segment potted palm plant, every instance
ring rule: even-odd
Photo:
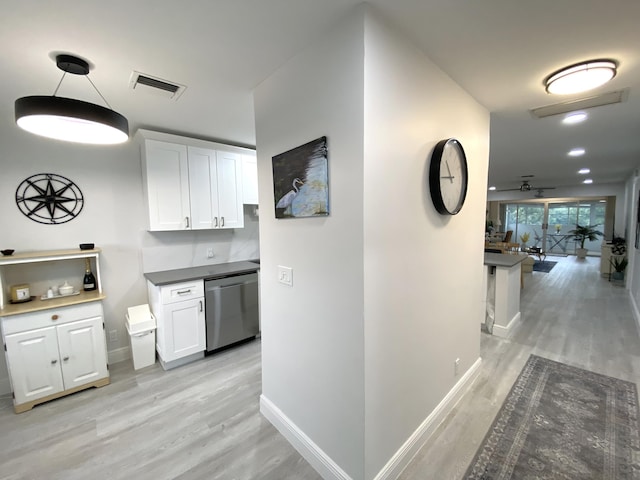
[[[623,281],[626,268],[628,265],[628,259],[624,256],[619,255],[619,256],[613,255],[610,260],[611,264],[615,271],[611,273],[611,278],[615,281]]]
[[[599,225],[590,226],[592,225],[582,226],[576,223],[576,228],[567,232],[571,235],[573,235],[573,239],[580,244],[580,248],[576,248],[576,254],[579,259],[585,259],[588,251],[584,247],[586,240],[593,241],[597,240],[598,236],[602,236],[604,234],[595,228]]]

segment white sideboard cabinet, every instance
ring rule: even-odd
[[[249,149],[146,130],[139,130],[136,136],[141,147],[143,182],[147,204],[150,231],[217,229],[242,228],[244,224],[243,205],[243,183],[242,156],[254,152]]]
[[[156,319],[157,326],[156,335],[156,349],[162,367],[166,370],[179,366],[204,357],[204,353],[206,348],[204,283],[202,279],[193,281],[157,286],[148,281],[148,295],[152,312]]]
[[[27,411],[37,404],[88,388],[104,386],[110,383],[108,370],[103,308],[101,301],[104,297],[99,268],[99,249],[87,250],[68,250],[24,253],[0,258],[0,321],[3,342],[16,413]],[[98,289],[90,292],[76,291],[70,295],[43,299],[38,295],[33,295],[31,301],[13,304],[9,302],[9,286],[5,284],[7,279],[19,278],[22,282],[31,284],[34,290],[29,293],[44,293],[38,279],[28,277],[34,275],[51,280],[52,272],[63,269],[65,264],[71,263],[74,271],[78,271],[76,279],[69,279],[73,285],[81,285],[85,259],[93,260]]]

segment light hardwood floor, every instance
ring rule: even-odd
[[[481,353],[483,361],[480,374],[473,386],[401,475],[399,480],[457,480],[462,478],[505,398],[531,353],[575,366],[636,383],[640,381],[640,338],[632,314],[627,290],[599,276],[599,258],[589,257],[583,261],[573,257],[550,257],[546,259],[558,262],[551,272],[525,274],[525,287],[520,298],[523,322],[510,339],[503,339],[486,334],[482,334]]]
[[[0,479],[137,479],[316,480],[320,478],[307,463],[259,413],[258,399],[260,392],[260,342],[256,341],[165,373],[158,365],[136,372],[128,361],[111,367],[112,382],[110,386],[85,391],[35,407],[32,411],[15,415],[9,398],[0,398]],[[548,257],[559,262],[550,273],[526,274],[522,300],[523,322],[510,340],[483,334],[481,347],[483,362],[480,375],[471,389],[402,474],[401,479],[460,479],[530,353],[634,382],[640,378],[640,341],[631,312],[626,291],[599,276],[599,258],[589,258],[584,262],[572,257]]]

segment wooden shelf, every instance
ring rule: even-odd
[[[62,250],[39,251],[15,253],[14,255],[0,257],[0,265],[12,265],[16,264],[64,260],[77,258],[96,257],[101,251],[100,247],[89,250],[74,249]]]
[[[107,296],[97,290],[89,292],[81,292],[77,295],[44,300],[36,298],[29,302],[18,303],[14,304],[8,303],[4,308],[0,310],[0,317],[4,317],[56,308],[96,301],[106,298]]]
[[[99,258],[102,249],[98,248],[83,250],[79,249],[49,250],[13,253],[13,255],[0,257],[0,317],[25,313],[100,300],[105,298],[102,289]],[[2,267],[8,267],[16,265],[36,264],[46,262],[55,262],[88,258],[95,258],[95,273],[98,290],[90,292],[82,291],[79,295],[43,300],[38,297],[31,301],[12,305],[8,300]]]

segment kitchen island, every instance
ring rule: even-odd
[[[512,254],[484,253],[484,281],[486,285],[486,312],[484,324],[487,332],[502,337],[510,336],[521,320],[520,305],[521,275],[521,263],[529,257],[524,254]]]

